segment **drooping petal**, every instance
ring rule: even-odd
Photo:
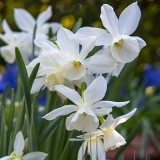
[[[84,99],[86,102],[90,102],[92,105],[95,101],[96,102],[102,99],[105,95],[107,88],[107,86],[106,81],[104,77],[100,75],[100,76],[95,79],[87,88],[84,92]]]
[[[29,32],[33,32],[35,25],[35,21],[31,14],[25,10],[23,9],[15,9],[14,12],[14,18],[16,22],[16,23],[21,30]]]
[[[54,110],[47,114],[43,117],[42,118],[49,120],[53,120],[59,116],[62,116],[67,115],[78,110],[78,107],[75,105],[65,105],[65,106],[58,108]]]
[[[46,78],[44,77],[39,77],[35,79],[32,86],[31,90],[31,94],[33,94],[39,92],[42,87],[44,86]]]
[[[89,140],[88,141],[88,153],[89,153],[92,160],[97,160],[97,146],[96,141],[97,143],[96,139],[95,137],[95,139],[91,140],[93,139]],[[91,136],[91,138],[92,138],[92,137]]]
[[[98,160],[106,160],[106,155],[104,147],[104,145],[101,140],[97,137],[96,140],[96,145],[97,151],[96,149],[97,153]]]
[[[55,85],[55,90],[59,92],[66,97],[76,104],[76,105],[81,106],[83,103],[81,96],[74,90],[62,85],[57,85],[56,87]]]
[[[110,73],[113,77],[114,76],[118,77],[122,70],[125,65],[125,64],[118,62],[118,64],[116,68]]]
[[[126,143],[125,139],[115,130],[111,128],[107,129],[109,130],[105,130],[104,136],[103,140],[104,138],[104,146],[106,151],[111,150],[118,148]]]
[[[106,49],[103,49],[99,51],[94,55],[90,57],[85,60],[86,67],[87,67],[89,71],[95,74],[99,74],[108,73],[112,71],[117,67],[118,63],[112,56],[110,51],[110,53],[108,53],[108,48],[104,48]]]
[[[47,154],[42,152],[32,152],[30,153],[29,153],[24,156],[23,155],[23,160],[44,160],[47,156]]]
[[[127,36],[123,36],[115,40],[111,49],[112,55],[116,60],[122,63],[127,63],[132,61],[139,55],[140,49],[138,42],[135,38]],[[117,45],[116,43],[121,43]]]
[[[65,121],[66,129],[70,131],[70,130],[74,130],[74,126],[73,128],[71,121],[75,114],[76,113],[72,113],[69,117],[66,118],[66,123]]]
[[[134,36],[134,39],[135,37],[138,42],[140,49],[140,50],[144,47],[146,46],[146,42],[141,38],[137,36]]]
[[[107,46],[111,46],[112,36],[104,29],[97,28],[93,27],[83,27],[81,28],[77,31],[75,35],[80,39],[84,39],[82,38],[87,37],[95,36],[96,38],[95,46],[96,44],[96,46],[100,46],[104,45]]]
[[[10,156],[6,156],[2,158],[0,158],[0,160],[11,160],[11,157]]]
[[[19,132],[18,132],[15,138],[14,145],[14,151],[17,155],[22,156],[23,154],[23,152],[25,144],[24,138],[21,131]]]
[[[86,149],[87,145],[87,141],[85,141],[80,148],[78,152],[78,160],[83,160]]]
[[[119,117],[114,120],[113,125],[114,128],[120,124],[125,122],[130,118],[133,116],[137,109],[136,108],[134,109],[130,112],[129,113]]]
[[[139,6],[138,7],[137,2],[135,2],[133,3],[126,8],[121,14],[119,18],[119,30],[120,34],[123,34],[130,35],[136,30],[140,20],[141,14],[141,12]]]
[[[61,49],[67,54],[73,57],[75,56],[75,57],[79,56],[79,44],[75,37],[75,35],[70,31],[69,30],[62,27],[58,30],[57,37],[58,44],[59,44]]]
[[[100,17],[104,26],[109,32],[110,33],[114,36],[119,34],[118,25],[118,19],[112,7],[107,4],[104,4],[101,8],[101,13]]]
[[[44,23],[50,19],[52,15],[52,8],[50,5],[44,12],[40,13],[38,17],[37,18],[37,27],[41,27]]]

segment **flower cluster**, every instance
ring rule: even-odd
[[[67,98],[73,103],[65,105],[55,109],[43,117],[44,119],[53,120],[60,116],[70,115],[66,119],[65,124],[67,130],[75,130],[82,131],[83,135],[77,136],[77,138],[72,140],[84,141],[78,153],[78,160],[82,160],[86,152],[86,148],[92,159],[106,160],[105,151],[111,150],[117,148],[126,143],[125,139],[115,130],[116,126],[128,120],[135,113],[136,109],[126,114],[114,119],[111,114],[113,107],[122,107],[128,104],[130,101],[118,102],[103,100],[106,94],[107,86],[107,81],[105,76],[118,76],[126,64],[133,61],[139,54],[141,50],[146,44],[142,39],[136,36],[130,36],[137,28],[141,15],[141,11],[136,2],[134,2],[123,11],[118,19],[112,7],[106,4],[102,5],[100,17],[105,28],[105,29],[86,27],[81,28],[75,33],[54,23],[45,23],[52,16],[51,7],[39,15],[36,21],[29,13],[22,9],[15,9],[14,15],[17,26],[24,32],[18,33],[12,32],[5,20],[3,22],[3,27],[5,34],[0,36],[3,41],[6,42],[7,46],[1,48],[1,54],[7,62],[11,63],[15,61],[14,47],[16,46],[25,50],[25,52],[22,51],[24,58],[29,56],[24,52],[32,53],[33,49],[32,42],[34,38],[34,45],[37,47],[34,53],[37,57],[26,66],[29,77],[37,63],[40,63],[40,66],[31,89],[31,93],[37,93],[42,89],[47,88],[51,91],[55,91]],[[9,156],[9,159],[24,159],[22,151],[24,145],[20,149],[21,153],[17,152],[15,147],[15,152]],[[50,28],[53,34],[50,40],[47,35]],[[94,49],[97,45],[101,47],[95,54]],[[55,31],[57,34],[55,39],[54,35]],[[32,49],[32,51],[26,50],[28,49]]]

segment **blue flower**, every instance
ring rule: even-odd
[[[143,74],[143,77],[145,86],[153,86],[160,87],[160,67],[159,65],[155,66],[151,65],[152,64],[147,64]]]
[[[11,88],[12,88],[16,89],[17,87],[17,83],[18,71],[16,63],[12,64],[7,64],[5,69],[1,76],[0,83],[0,92],[1,94],[4,90],[6,85],[8,84],[11,90]]]

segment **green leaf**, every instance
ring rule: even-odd
[[[72,31],[75,33],[76,33],[76,32],[82,25],[82,18],[79,18],[76,22],[74,26],[73,27]]]
[[[25,101],[27,105],[26,109],[27,115],[30,121],[31,119],[31,103],[30,88],[29,81],[27,71],[22,57],[20,52],[18,48],[16,47],[15,51],[16,53],[16,62],[17,60],[18,71],[20,79],[22,86],[23,92],[25,97]]]
[[[31,74],[29,78],[29,82],[30,90],[32,86],[35,79],[40,66],[40,63],[36,64],[36,65],[33,69]]]

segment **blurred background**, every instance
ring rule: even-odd
[[[132,142],[132,146],[129,146],[123,153],[123,158],[128,160],[136,157],[136,159],[160,159],[160,89],[160,0],[139,0],[138,3],[142,11],[142,15],[139,26],[135,33],[133,35],[139,36],[146,41],[147,45],[141,52],[137,59],[126,67],[118,78],[119,79],[114,78],[108,90],[108,100],[121,101],[131,99],[130,107],[124,109],[123,111],[117,110],[117,115],[120,115],[129,112],[132,108],[139,107],[136,115],[119,129],[121,133],[125,134],[133,132],[132,136],[129,137]],[[6,19],[14,31],[18,30],[18,29],[14,22],[13,13],[14,8],[24,8],[30,12],[35,17],[41,12],[45,10],[50,5],[52,5],[53,11],[53,15],[50,21],[62,23],[63,26],[71,30],[78,19],[82,17],[82,26],[86,26],[103,27],[100,18],[100,8],[105,2],[114,7],[118,16],[122,12],[124,8],[136,1],[132,0],[69,0],[4,0],[0,0],[0,25],[3,19]],[[109,152],[108,155],[111,160],[115,152]],[[5,62],[1,58],[0,65],[5,67]],[[123,150],[118,152],[117,156],[114,160],[118,159]],[[0,27],[0,33],[3,33],[1,26]],[[115,91],[111,88],[114,84]],[[9,74],[13,73],[12,69]],[[0,44],[3,45],[2,41]]]

